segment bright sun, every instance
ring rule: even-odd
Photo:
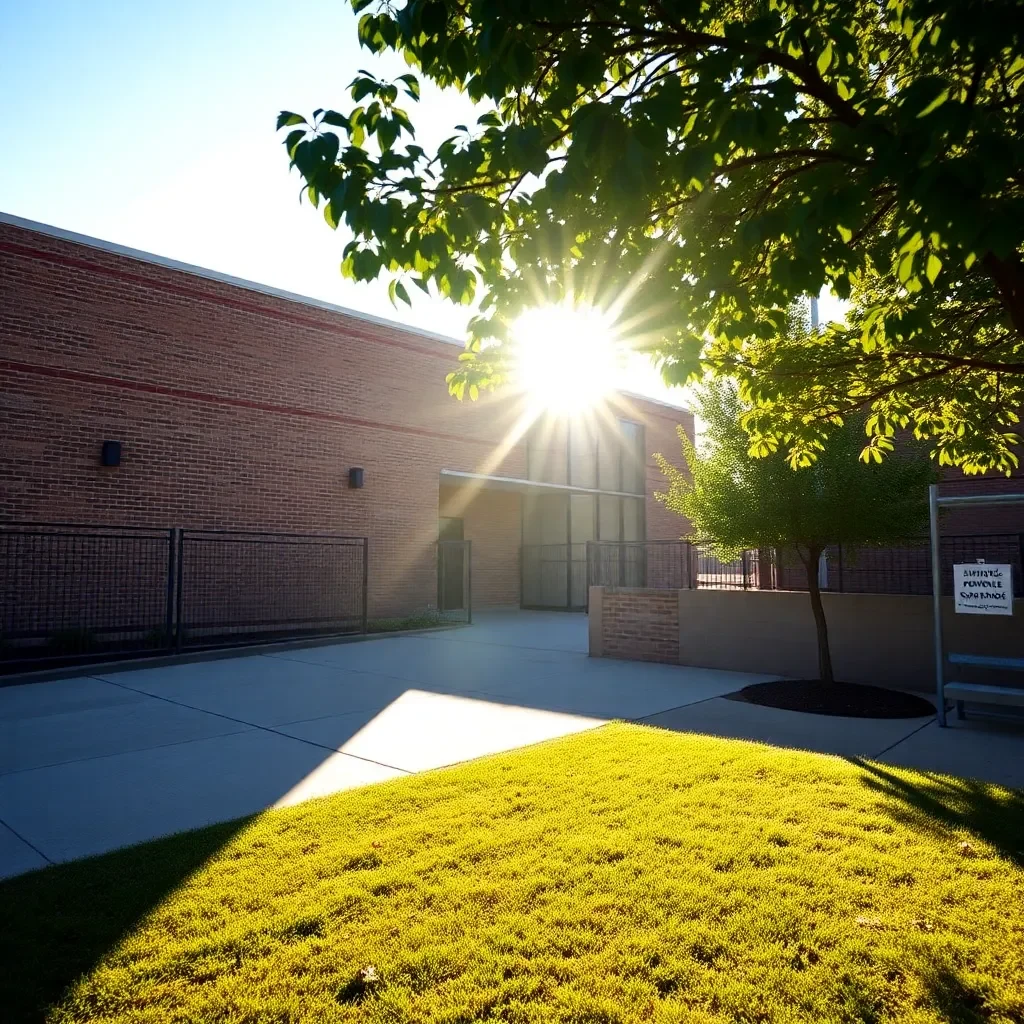
[[[566,306],[550,306],[527,311],[518,318],[514,326],[516,376],[519,384],[534,404],[546,410],[567,414],[583,412],[614,388],[623,362],[622,353],[608,319],[597,309]]]

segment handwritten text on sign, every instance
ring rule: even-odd
[[[1012,578],[1012,567],[1008,564],[969,563],[953,565],[954,577],[955,609],[956,613],[1012,615],[1013,607]]]

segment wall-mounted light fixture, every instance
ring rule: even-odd
[[[122,445],[120,441],[112,440],[106,440],[102,442],[100,464],[105,467],[114,467],[119,466],[121,461]]]
[[[353,489],[358,489],[364,487],[364,469],[360,467],[351,467],[348,474],[349,487]]]

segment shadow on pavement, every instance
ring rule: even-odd
[[[946,835],[949,828],[966,829],[996,849],[1003,857],[1024,868],[1024,791],[1008,789],[978,780],[916,772],[912,779],[861,758],[847,758],[849,762],[864,770],[864,784],[887,799],[887,809],[899,822],[929,833]]]

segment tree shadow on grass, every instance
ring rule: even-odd
[[[144,858],[134,846],[96,857],[48,868],[0,883],[0,906],[4,907],[0,929],[0,1006],[5,1024],[43,1021],[48,1008],[60,1001],[67,989],[120,943],[152,911],[253,819],[246,818],[183,833],[147,844]]]
[[[951,967],[944,965],[936,965],[931,973],[924,976],[924,982],[928,990],[929,1002],[941,1015],[941,1019],[952,1024],[985,1024],[992,1019],[992,1013],[987,1001],[985,993],[965,983]]]
[[[1024,791],[1008,789],[982,781],[920,772],[905,775],[859,758],[847,758],[866,773],[863,783],[886,800],[888,811],[902,824],[936,835],[948,836],[948,828],[965,829],[992,846],[1004,857],[1019,867],[1024,867]]]

